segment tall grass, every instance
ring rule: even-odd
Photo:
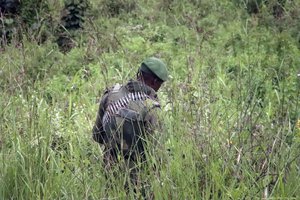
[[[86,20],[85,28],[77,38],[79,45],[66,54],[61,53],[55,43],[49,40],[42,44],[27,39],[5,46],[0,56],[0,106],[0,166],[0,199],[131,199],[144,197],[159,199],[228,199],[279,198],[296,199],[300,197],[299,189],[300,101],[299,59],[300,55],[299,45],[294,35],[294,22],[300,15],[297,2],[287,4],[283,31],[277,23],[268,23],[273,16],[264,10],[258,15],[248,15],[241,5],[225,1],[150,1],[130,2],[134,6],[121,9],[118,15],[110,16],[108,10],[102,13],[96,12],[98,3],[91,0],[91,18]],[[164,127],[158,134],[159,149],[149,148],[148,163],[142,167],[139,176],[146,189],[130,184],[128,192],[123,186],[129,179],[129,173],[116,165],[110,172],[103,168],[102,148],[91,139],[91,131],[103,90],[117,82],[123,83],[134,77],[139,64],[144,58],[152,55],[159,56],[169,65],[170,77],[159,93],[162,109],[159,117]],[[116,5],[105,1],[102,9]]]

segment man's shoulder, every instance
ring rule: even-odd
[[[115,85],[111,87],[110,92],[114,93],[119,92],[123,85],[118,83],[116,84]]]
[[[105,88],[103,94],[103,95],[114,91],[114,92],[119,90],[122,86],[122,84],[116,83],[116,84]]]

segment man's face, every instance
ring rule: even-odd
[[[154,79],[153,82],[152,86],[149,87],[151,87],[157,92],[160,88],[162,86],[163,82],[157,79]]]
[[[143,75],[140,73],[137,74],[137,79],[143,82],[147,85],[153,89],[157,92],[159,90],[163,83],[163,81],[162,81],[155,76],[149,75],[145,75],[145,74]]]

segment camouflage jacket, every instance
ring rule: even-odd
[[[153,136],[154,131],[158,125],[156,114],[157,110],[160,106],[157,96],[154,90],[146,85],[138,81],[130,81],[125,85],[116,85],[111,89],[105,92],[101,100],[97,117],[93,130],[93,139],[99,143],[104,145],[106,149],[115,151],[122,153],[124,157],[130,157],[136,154],[144,154],[144,142]]]

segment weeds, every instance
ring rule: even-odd
[[[90,1],[88,15],[80,24],[84,29],[73,38],[77,45],[64,54],[59,51],[51,31],[47,32],[50,36],[42,42],[31,38],[38,34],[24,31],[21,38],[2,43],[0,66],[0,133],[0,196],[4,199],[98,199],[103,198],[132,199],[143,193],[148,199],[228,199],[281,198],[297,199],[300,194],[299,186],[300,104],[299,75],[300,56],[297,20],[299,16],[299,3],[290,0],[280,5],[285,11],[275,8],[275,0],[268,4],[261,1],[254,5],[252,0],[241,3],[225,1],[149,1],[100,1]],[[124,185],[129,175],[120,171],[119,166],[115,166],[116,173],[109,173],[103,168],[102,149],[91,138],[91,131],[96,115],[99,99],[104,89],[117,82],[121,83],[134,77],[140,61],[152,55],[161,57],[165,60],[171,73],[170,78],[159,94],[162,106],[161,120],[164,125],[159,141],[161,149],[149,151],[149,162],[138,175],[148,183],[147,189],[135,188],[131,185],[125,190]],[[50,4],[47,0],[48,6],[39,9],[48,8],[55,22],[60,20],[55,8],[61,9],[63,3]],[[1,14],[2,28],[11,25]],[[17,33],[11,37],[19,38]]]

